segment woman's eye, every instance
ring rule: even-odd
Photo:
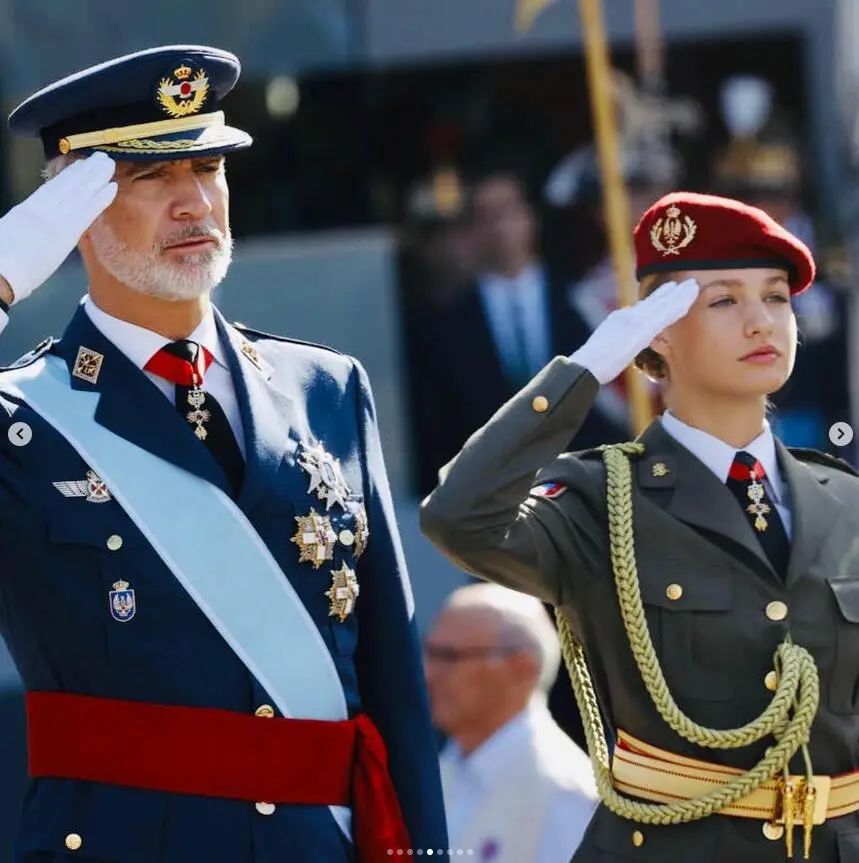
[[[709,307],[713,308],[714,307],[726,306],[734,303],[733,298],[729,297],[725,297],[709,303]]]
[[[775,293],[768,295],[767,300],[778,303],[790,303],[789,297],[781,293]]]

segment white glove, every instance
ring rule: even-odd
[[[661,286],[649,296],[633,305],[616,310],[607,317],[590,336],[585,344],[571,355],[570,360],[591,372],[600,384],[605,384],[615,379],[635,358],[639,353],[650,345],[654,338],[675,322],[685,316],[699,294],[700,287],[695,279],[687,279],[681,283],[669,282]]]
[[[104,209],[110,205],[116,196],[117,184],[111,181],[115,167],[115,161],[105,154],[98,152],[85,159],[76,161],[41,186],[26,199],[0,219],[0,274],[9,284],[14,294],[14,304],[23,300],[52,275],[76,245],[81,236]]]

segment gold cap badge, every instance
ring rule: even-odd
[[[672,205],[665,211],[665,216],[657,219],[650,231],[650,236],[653,247],[665,257],[672,255],[679,255],[680,250],[689,245],[695,237],[697,230],[697,225],[691,217],[684,215],[676,205]]]
[[[200,68],[194,75],[188,66],[183,65],[173,71],[171,76],[163,78],[159,81],[156,98],[161,107],[170,117],[179,118],[195,114],[202,109],[209,91],[209,85],[208,78],[204,70]]]

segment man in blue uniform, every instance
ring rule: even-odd
[[[231,250],[224,154],[250,146],[250,136],[226,125],[217,103],[233,88],[241,67],[230,53],[199,46],[169,46],[122,57],[61,80],[28,98],[9,118],[12,132],[41,136],[51,179],[0,221],[0,327],[77,245],[86,266],[90,290],[59,341],[48,339],[0,376],[0,628],[26,687],[31,782],[14,859],[31,863],[72,859],[129,863],[337,863],[376,863],[403,848],[444,850],[447,844],[437,765],[413,621],[413,603],[394,517],[367,379],[358,362],[335,351],[233,326],[211,305],[211,291],[227,272]]]

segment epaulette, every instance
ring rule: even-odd
[[[309,341],[297,339],[269,333],[252,328],[240,322],[231,322],[233,326],[244,334],[248,334],[256,338],[263,338],[322,349],[342,356],[342,352],[330,346]]]
[[[51,346],[60,340],[53,337],[47,337],[36,345],[32,350],[26,353],[17,359],[11,364],[6,366],[0,366],[0,372],[18,369],[30,365],[50,350]]]
[[[842,459],[822,451],[809,448],[800,448],[788,447],[789,452],[799,460],[805,462],[812,462],[843,471],[851,474],[855,476],[859,476],[859,472],[850,464],[846,461]]]

